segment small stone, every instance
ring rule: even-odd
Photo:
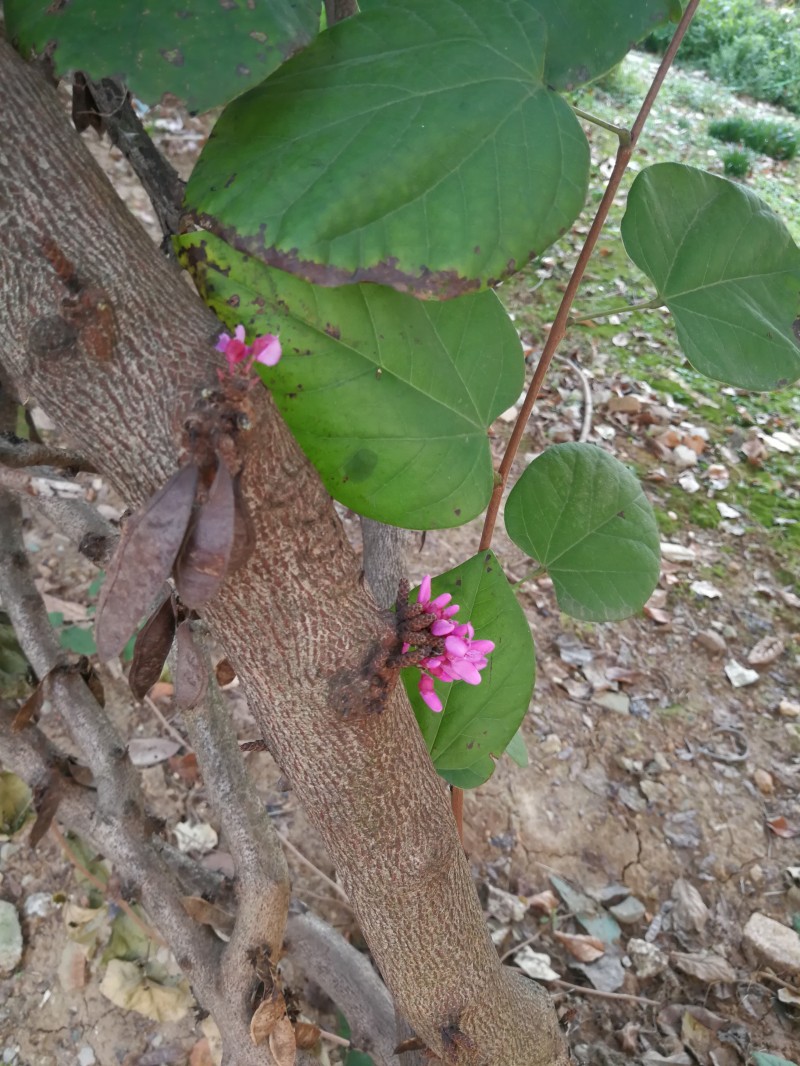
[[[668,958],[665,953],[651,943],[642,939],[632,938],[627,945],[627,952],[638,976],[645,979],[656,976],[668,969]]]
[[[639,786],[640,790],[646,797],[649,803],[665,802],[669,796],[669,791],[667,787],[659,782],[645,778],[639,782]]]
[[[93,1049],[88,1045],[82,1045],[78,1051],[78,1060],[79,1066],[94,1066],[97,1060]]]
[[[772,776],[769,772],[758,767],[753,773],[753,781],[760,792],[764,795],[772,795],[774,792],[774,784]]]
[[[0,900],[0,976],[8,976],[13,972],[21,960],[23,947],[22,933],[18,914],[16,908],[11,902]]]
[[[593,701],[606,709],[620,714],[627,715],[630,713],[630,698],[626,693],[620,692],[604,692],[594,697]]]
[[[23,911],[26,917],[45,917],[50,911],[53,905],[52,894],[45,892],[37,892],[27,897],[24,903]]]
[[[620,903],[631,895],[630,891],[626,886],[618,884],[612,884],[602,888],[598,891],[589,893],[600,903],[606,907]]]
[[[558,735],[554,733],[550,733],[544,740],[538,748],[539,753],[546,756],[555,755],[561,752],[562,748],[562,744]]]
[[[699,457],[697,451],[680,443],[674,450],[672,454],[672,460],[675,466],[680,470],[684,470],[697,464]]]
[[[786,699],[780,701],[778,708],[778,712],[781,716],[791,718],[796,717],[800,717],[800,703]]]
[[[625,925],[633,924],[644,918],[646,911],[644,904],[633,896],[630,896],[620,903],[615,905],[610,908],[611,912],[620,924]]]
[[[749,868],[749,878],[754,885],[759,886],[763,884],[765,880],[765,876],[762,866],[755,864]]]
[[[504,891],[493,885],[489,885],[486,909],[489,915],[495,918],[503,925],[508,925],[514,922],[521,922],[527,913],[528,903],[520,897]]]
[[[711,582],[698,580],[691,583],[690,590],[698,596],[709,599],[721,598],[722,594]]]
[[[743,930],[743,941],[754,953],[780,973],[800,974],[800,936],[792,929],[759,912],[754,912]]]
[[[696,636],[696,641],[712,655],[721,655],[725,653],[727,649],[727,645],[725,639],[718,633],[712,630],[700,631]]]
[[[697,555],[694,549],[685,547],[682,545],[663,541],[660,545],[660,550],[662,558],[672,562],[692,562],[696,560]]]

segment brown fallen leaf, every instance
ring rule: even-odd
[[[31,848],[35,848],[50,827],[63,796],[63,777],[55,770],[51,770],[46,784],[41,788],[37,788],[35,794],[35,806],[38,815],[29,835],[29,844]]]
[[[315,1047],[319,1043],[321,1031],[319,1027],[308,1022],[298,1021],[295,1025],[295,1038],[297,1048],[304,1050],[309,1050]]]
[[[192,752],[182,756],[174,756],[168,760],[168,766],[171,772],[176,774],[179,777],[188,785],[193,785],[197,783],[200,778],[196,755]]]
[[[189,1066],[215,1066],[215,1062],[208,1039],[203,1036],[192,1048],[189,1057]]]
[[[169,983],[158,982],[147,976],[138,964],[113,957],[109,962],[99,988],[100,992],[114,1004],[128,1010],[132,1010],[158,1022],[176,1022],[185,1017],[194,1002],[186,978],[171,979]]]
[[[778,636],[770,635],[759,641],[752,649],[748,655],[747,661],[752,666],[763,666],[768,665],[776,661],[784,653],[785,645]]]
[[[682,971],[708,984],[713,984],[719,982],[734,982],[736,978],[736,973],[730,964],[724,957],[710,953],[690,953],[672,952],[670,958],[676,967]]]
[[[294,1066],[296,1059],[296,1044],[293,1026],[288,1017],[284,1017],[276,1025],[269,1037],[269,1050],[275,1060],[277,1066]]]
[[[564,945],[571,955],[583,963],[593,962],[602,956],[605,952],[605,946],[599,938],[593,936],[581,934],[566,934],[556,930],[553,934],[556,939]]]
[[[232,934],[234,925],[234,918],[220,907],[200,897],[192,896],[185,896],[181,898],[182,907],[192,919],[200,924],[208,925],[228,937]]]
[[[548,889],[527,898],[527,902],[530,909],[549,915],[558,908],[559,902],[558,897],[550,890]]]
[[[788,839],[800,836],[800,828],[795,828],[782,816],[778,816],[766,820],[767,827],[777,836]]]
[[[16,733],[22,730],[33,720],[37,720],[43,706],[45,694],[45,685],[50,674],[48,674],[39,682],[33,692],[24,702],[17,711],[12,723],[12,732]]]
[[[192,510],[199,475],[198,468],[192,463],[180,469],[124,526],[118,548],[110,565],[98,600],[95,628],[95,639],[99,658],[104,662],[119,654],[158,594],[171,571],[185,534]]]
[[[87,969],[88,950],[85,945],[69,939],[65,944],[61,954],[57,972],[60,985],[65,992],[74,992],[83,989],[86,985],[88,976]]]
[[[230,663],[227,659],[224,658],[216,664],[215,672],[217,683],[221,687],[231,683],[236,677],[235,671]]]

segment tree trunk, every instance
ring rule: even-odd
[[[390,695],[381,714],[364,712],[370,660],[391,626],[363,586],[358,565],[322,484],[279,417],[266,390],[257,389],[242,488],[255,526],[256,548],[248,563],[229,580],[205,616],[236,669],[267,744],[328,848],[379,967],[398,1007],[424,1041],[448,1062],[516,1066],[553,1066],[567,1062],[563,1039],[547,995],[520,973],[498,964],[441,784],[431,764],[401,685]],[[0,362],[22,399],[36,400],[133,507],[139,505],[174,472],[179,461],[182,425],[203,387],[216,385],[218,323],[124,207],[69,125],[51,88],[0,40],[0,106],[5,126],[0,148]]]

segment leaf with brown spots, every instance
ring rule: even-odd
[[[182,548],[175,563],[175,583],[182,601],[188,608],[197,609],[209,602],[217,592],[226,575],[235,535],[235,501],[233,483],[226,464],[220,459],[207,499],[195,513]]]
[[[185,534],[192,510],[198,479],[198,468],[190,463],[177,472],[126,524],[99,597],[95,629],[97,652],[102,662],[110,659],[121,652],[140,620],[158,594],[171,571]]]
[[[171,595],[166,598],[158,609],[145,624],[137,636],[134,648],[133,659],[128,679],[131,690],[136,699],[141,700],[159,679],[174,639],[176,627],[176,614],[173,599]]]
[[[177,648],[177,655],[175,677],[175,701],[178,708],[191,711],[203,698],[207,690],[208,678],[205,664],[202,654],[195,641],[192,631],[192,622],[184,621],[178,626],[176,634]]]

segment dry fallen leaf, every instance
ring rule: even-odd
[[[181,899],[182,906],[192,919],[200,924],[209,925],[226,937],[230,937],[233,931],[234,923],[234,918],[218,906],[205,900],[201,897],[186,896]]]
[[[161,762],[167,761],[179,751],[182,745],[175,741],[167,738],[135,738],[128,742],[128,754],[134,766],[141,768],[154,766]]]
[[[292,1024],[288,1017],[284,1017],[276,1025],[269,1038],[269,1050],[275,1060],[277,1066],[294,1066],[296,1058],[296,1042]]]
[[[295,1038],[296,1044],[299,1049],[308,1050],[316,1046],[320,1039],[320,1035],[321,1031],[319,1027],[310,1023],[302,1021],[298,1021],[295,1025]]]
[[[547,889],[528,898],[527,902],[530,909],[549,915],[552,912],[556,910],[559,904],[558,898],[551,890]]]
[[[766,819],[766,824],[771,831],[777,836],[788,839],[800,836],[800,828],[795,828],[782,816],[778,816],[771,819]]]
[[[203,1037],[193,1046],[189,1056],[189,1066],[215,1066],[215,1061],[213,1057],[208,1039]]]
[[[566,947],[570,954],[581,962],[586,963],[592,962],[601,957],[605,952],[605,946],[599,938],[588,935],[573,935],[554,931],[553,936]]]
[[[143,968],[135,963],[114,958],[109,961],[99,991],[117,1006],[134,1011],[158,1022],[168,1022],[179,1021],[184,1018],[194,1003],[187,980],[181,977],[166,983],[159,983],[146,976]]]
[[[674,884],[672,890],[672,899],[676,902],[673,911],[673,917],[683,931],[692,932],[702,932],[706,926],[710,913],[699,892],[690,882],[683,878],[679,878]]]
[[[732,982],[736,980],[736,974],[730,964],[724,957],[709,953],[689,953],[673,952],[670,956],[671,960],[678,969],[708,984],[713,984],[719,982]]]

